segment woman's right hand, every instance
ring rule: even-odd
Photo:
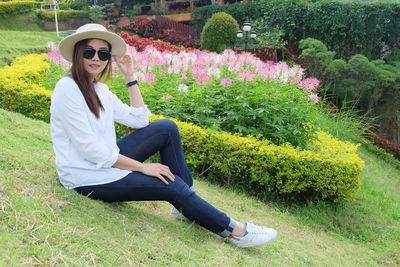
[[[131,54],[127,53],[125,55],[119,58],[115,56],[113,58],[121,72],[121,73],[126,81],[127,82],[131,82],[137,79],[134,72],[133,58],[132,58]]]
[[[156,163],[143,163],[142,169],[141,173],[158,178],[166,184],[169,184],[165,178],[164,177],[168,178],[169,180],[174,181],[175,179],[174,175],[170,171],[168,166],[162,164]]]

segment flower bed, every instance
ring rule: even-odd
[[[200,46],[199,40],[194,39],[196,34],[195,33],[190,26],[173,21],[169,20],[162,16],[156,16],[156,18],[151,20],[144,18],[138,18],[133,21],[127,26],[122,29],[128,29],[133,31],[141,36],[170,43],[170,44],[194,48],[199,48]],[[177,25],[181,25],[178,28]]]
[[[186,48],[173,45],[168,42],[166,42],[159,40],[155,40],[147,38],[141,38],[136,35],[131,36],[127,33],[126,32],[122,32],[117,34],[124,39],[127,44],[136,48],[137,51],[143,51],[148,46],[152,46],[156,48],[157,50],[162,52],[167,51],[171,52],[190,51],[194,51],[195,49],[190,48]]]
[[[129,49],[134,61],[135,69],[140,82],[144,100],[153,112],[185,121],[193,122],[203,127],[252,135],[267,139],[278,145],[288,142],[295,146],[305,148],[315,137],[316,128],[313,119],[317,107],[312,102],[318,102],[318,97],[314,92],[318,85],[318,79],[302,79],[303,69],[298,66],[290,67],[284,63],[276,64],[272,62],[265,63],[248,53],[236,54],[231,50],[226,50],[221,54],[196,50],[188,52],[173,52],[165,51],[161,52],[151,46],[147,46],[144,51],[138,52],[133,46]],[[109,84],[112,91],[116,93],[119,97],[129,103],[129,97],[122,78],[118,78],[119,73],[116,68],[113,75],[116,80]],[[66,65],[55,51],[48,55],[53,62]]]

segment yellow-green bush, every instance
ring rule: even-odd
[[[58,21],[66,21],[72,18],[83,17],[84,17],[88,18],[89,16],[88,11],[84,10],[75,10],[72,9],[68,10],[58,10],[57,13],[57,17]],[[39,10],[41,11],[36,11],[36,13],[39,19],[46,21],[54,21],[55,19],[55,15],[54,11],[49,11]]]
[[[208,179],[219,184],[229,185],[264,199],[280,196],[287,199],[303,200],[311,200],[324,199],[336,202],[350,200],[354,198],[360,186],[360,175],[364,165],[363,161],[356,154],[357,146],[347,142],[340,141],[323,132],[318,132],[318,139],[310,150],[300,150],[289,145],[283,146],[277,146],[267,141],[262,141],[250,136],[244,137],[240,135],[223,132],[208,131],[190,123],[183,122],[173,119],[177,124],[182,136],[182,143],[187,163]],[[129,128],[117,124],[117,133],[120,137],[129,132]],[[152,115],[151,120],[157,120],[164,117]]]
[[[11,65],[0,69],[0,107],[10,110],[19,112],[29,117],[38,118],[44,120],[48,120],[49,116],[49,110],[51,92],[45,89],[39,85],[46,76],[47,71],[50,69],[50,64],[47,59],[45,54],[33,54],[31,55],[18,57]]]
[[[289,145],[277,146],[267,141],[262,141],[250,136],[244,137],[240,135],[203,129],[198,126],[172,119],[176,122],[181,133],[184,152],[187,163],[210,181],[235,187],[263,199],[268,199],[279,196],[286,199],[309,200],[325,199],[335,202],[350,200],[354,198],[360,185],[360,175],[365,163],[356,155],[357,146],[350,143],[340,141],[323,132],[318,132],[318,140],[313,143],[309,150],[300,150]],[[0,69],[0,107],[21,112],[27,116],[49,121],[50,92],[38,85],[49,69],[49,64],[44,55],[31,55],[16,59],[11,66]],[[116,130],[119,138],[133,130],[121,125],[116,125]],[[151,122],[164,117],[152,115]]]
[[[32,10],[36,3],[35,1],[12,1],[8,2],[0,2],[0,15],[3,14],[12,14],[21,12],[26,11]]]

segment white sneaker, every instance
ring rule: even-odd
[[[271,242],[275,239],[277,235],[277,231],[273,229],[255,225],[252,223],[247,222],[246,224],[246,228],[247,234],[244,236],[240,238],[230,235],[229,237],[229,241],[238,246],[243,248],[246,247],[250,247],[259,246],[267,244]]]
[[[171,211],[170,216],[174,217],[175,219],[180,220],[182,219],[184,221],[192,221],[186,217],[174,207],[173,207]]]

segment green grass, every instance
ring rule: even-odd
[[[39,21],[35,13],[32,11],[33,12],[22,13],[24,14],[6,15],[4,14],[0,15],[0,30],[8,30],[29,31],[43,31],[39,24]]]
[[[362,174],[362,186],[355,201],[336,205],[323,202],[302,206],[286,206],[280,203],[265,203],[229,189],[217,187],[197,178],[195,184],[199,194],[237,220],[245,219],[276,228],[279,233],[277,240],[269,246],[247,249],[239,249],[217,236],[193,224],[179,222],[169,216],[171,205],[163,202],[138,202],[111,204],[91,200],[79,195],[72,190],[66,190],[59,184],[55,168],[49,124],[25,118],[21,115],[0,110],[0,241],[0,266],[51,265],[83,266],[87,265],[110,266],[142,265],[147,266],[166,265],[179,266],[302,266],[306,265],[329,266],[394,266],[400,264],[400,171],[363,148],[358,151],[367,164]]]
[[[61,38],[57,36],[56,32],[45,31],[37,24],[35,13],[26,13],[28,14],[17,15],[13,17],[0,16],[0,34],[1,38],[0,45],[0,67],[7,65],[14,59],[19,56],[32,53],[41,53],[48,52],[47,45],[47,41],[53,41],[57,43]]]

